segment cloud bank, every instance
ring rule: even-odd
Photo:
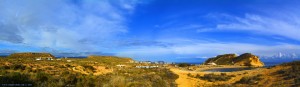
[[[16,1],[6,0],[1,0],[0,3],[0,37],[0,41],[9,42],[15,44],[23,44],[32,46],[37,47],[46,47],[56,49],[64,49],[86,51],[98,51],[104,49],[109,46],[114,44],[107,44],[116,39],[113,38],[123,34],[128,32],[128,29],[125,24],[126,20],[126,16],[130,15],[134,10],[135,7],[138,2],[134,0],[125,1],[121,0],[78,0],[77,1],[71,0],[35,0],[31,1],[23,0]]]
[[[271,56],[275,53],[283,52],[290,53],[296,53],[300,51],[300,47],[299,45],[284,43],[273,45],[269,45],[251,44],[247,43],[225,42],[213,42],[185,39],[186,40],[180,39],[172,39],[168,38],[168,40],[162,40],[163,44],[164,43],[174,44],[173,45],[165,46],[159,46],[161,45],[153,46],[155,45],[150,46],[146,45],[147,46],[142,46],[134,47],[130,49],[127,49],[118,53],[117,55],[122,56],[126,55],[129,56],[140,58],[146,58],[150,57],[151,60],[151,56],[155,58],[155,56],[159,56],[162,57],[166,56],[165,58],[173,59],[180,56],[182,57],[191,58],[203,58],[212,57],[220,54],[235,53],[239,54],[246,53],[253,53],[259,55],[267,56]]]

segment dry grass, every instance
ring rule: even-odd
[[[266,68],[259,68],[252,70],[248,70],[233,72],[229,72],[225,73],[228,75],[232,75],[236,76],[230,79],[226,81],[217,81],[211,82],[207,80],[203,80],[195,77],[197,77],[197,75],[202,76],[206,75],[204,74],[209,74],[212,72],[199,72],[199,70],[207,69],[220,68],[231,68],[235,66],[212,66],[208,68],[208,66],[196,66],[190,68],[197,68],[192,71],[180,68],[177,68],[171,67],[171,71],[179,75],[179,77],[176,81],[179,87],[227,87],[249,87],[247,86],[254,87],[263,87],[261,86],[270,87],[288,87],[293,85],[293,80],[284,80],[284,78],[282,76],[273,74],[275,73],[279,70],[282,70],[290,68],[281,66],[274,67],[270,69]],[[243,80],[249,81],[245,83],[240,83],[238,82],[242,79],[243,82]],[[221,72],[214,72],[214,74],[219,75],[221,75]],[[260,76],[256,78],[255,76]],[[198,68],[201,67],[201,69]]]

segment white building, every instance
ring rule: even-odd
[[[52,57],[37,57],[36,60],[54,60],[54,58]]]
[[[209,65],[218,65],[216,63],[212,62],[210,63],[207,64]]]

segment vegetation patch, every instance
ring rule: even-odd
[[[235,77],[235,75],[228,75],[225,73],[217,74],[212,73],[208,74],[204,74],[203,76],[201,76],[198,74],[193,78],[198,78],[202,80],[205,80],[210,82],[223,81],[227,81],[231,79],[233,77]],[[189,73],[188,76],[191,76]]]
[[[185,63],[180,63],[179,62],[178,67],[186,67],[191,66],[191,64]]]
[[[300,61],[294,61],[294,62],[282,64],[281,66],[287,67],[291,67],[290,68],[283,70],[279,70],[275,73],[277,74],[281,74],[284,78],[284,80],[292,80],[290,79],[294,80],[294,85],[296,86],[300,86]]]
[[[258,84],[259,81],[263,79],[261,74],[254,76],[248,76],[242,77],[238,82],[237,80],[236,84]]]

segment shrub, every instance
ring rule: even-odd
[[[223,73],[224,74],[218,75],[212,73],[210,74],[203,74],[205,75],[201,77],[200,75],[200,79],[205,80],[212,82],[219,81],[227,81],[233,77],[235,76],[231,75],[227,75]],[[197,75],[196,77],[198,77]]]
[[[200,78],[202,77],[198,74],[194,77],[196,78]]]
[[[263,79],[260,77],[263,75],[257,75],[255,76],[247,76],[243,77],[238,81],[235,83],[242,84],[257,84],[259,80]]]
[[[84,68],[93,72],[95,70],[96,70],[93,66],[87,65],[82,65]]]
[[[58,68],[67,68],[65,66],[61,65],[59,65]]]
[[[64,65],[67,67],[71,67],[71,65],[69,64]]]
[[[228,74],[224,73],[221,73],[221,76],[226,76]]]
[[[64,76],[65,82],[67,85],[73,85],[77,83],[77,79],[79,78],[76,77],[77,75],[70,73],[72,74],[66,74],[68,75]]]
[[[295,85],[300,85],[300,78],[296,78],[295,80],[294,78]]]
[[[126,87],[126,85],[127,81],[126,81],[125,77],[121,76],[114,76],[116,77],[112,77],[110,80],[108,84],[106,84],[107,86],[112,87]]]
[[[0,70],[5,70],[5,66],[0,66]]]
[[[25,66],[21,64],[14,64],[10,66],[12,68],[10,69],[19,70],[25,70],[26,66]]]
[[[188,73],[187,76],[192,77],[193,77],[191,73]]]
[[[82,77],[78,77],[77,81],[76,86],[81,87],[95,87],[94,81],[95,82],[93,78],[91,77],[93,76],[84,76]]]
[[[32,72],[32,71],[31,67],[26,67],[25,70],[27,72]]]
[[[0,77],[0,84],[33,84],[33,82],[34,81],[30,80],[29,75],[25,74],[22,74],[18,72],[14,72],[10,73],[5,74],[7,75],[1,76]]]
[[[295,62],[285,63],[280,66],[290,66],[292,67],[284,70],[279,70],[275,73],[278,74],[282,74],[282,75],[284,78],[284,80],[288,80],[293,79],[294,81],[295,86],[296,86],[300,85],[300,61],[293,61]]]
[[[191,66],[191,64],[185,63],[179,63],[178,66],[180,67],[184,67]]]
[[[50,76],[47,74],[43,72],[37,72],[36,77],[35,77],[37,81],[44,82],[48,81],[48,80]]]

